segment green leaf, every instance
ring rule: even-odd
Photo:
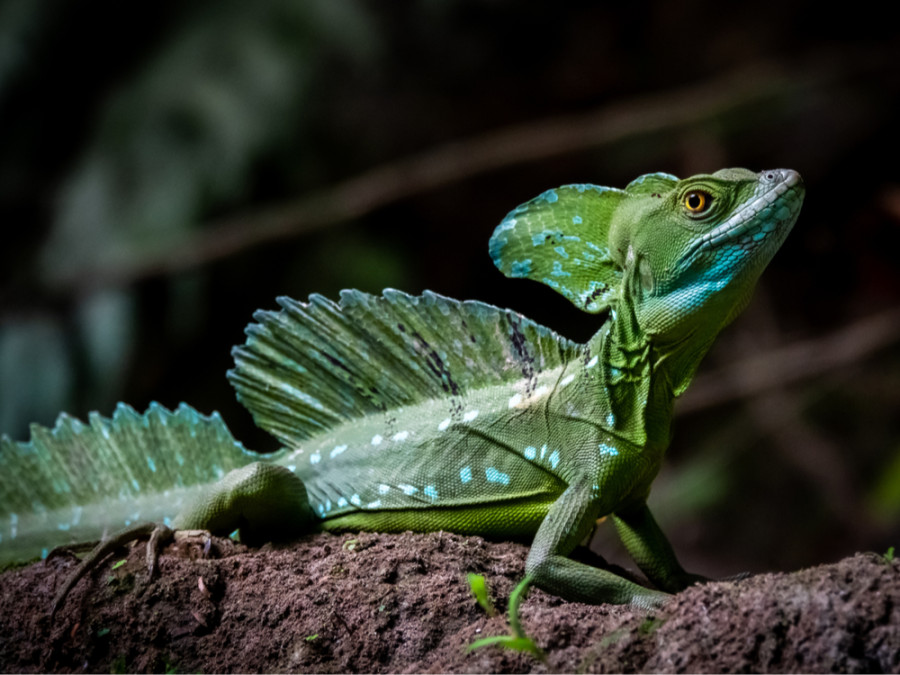
[[[540,660],[545,661],[546,657],[541,649],[528,637],[519,637],[508,635],[503,636],[494,636],[481,639],[474,642],[467,647],[467,652],[488,646],[496,646],[517,651],[530,653]]]
[[[497,616],[497,612],[491,601],[488,593],[486,581],[483,575],[468,573],[467,577],[470,588],[478,603],[489,617]]]
[[[467,647],[467,652],[487,646],[495,645],[503,648],[530,653],[540,660],[546,662],[546,658],[542,650],[525,633],[518,616],[519,606],[526,595],[531,583],[531,576],[526,576],[517,586],[510,595],[509,618],[512,635],[498,636],[492,636],[475,641]],[[481,576],[470,574],[470,586],[473,585],[471,577]],[[480,581],[484,581],[483,576]]]

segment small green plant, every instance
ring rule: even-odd
[[[111,662],[110,667],[110,672],[116,675],[129,672],[129,670],[126,663],[126,659],[124,654],[118,656]]]
[[[491,601],[488,593],[486,581],[483,575],[468,573],[467,578],[470,588],[476,600],[489,617],[497,616],[497,612]]]
[[[121,559],[112,565],[111,570],[115,570],[123,566],[127,561],[127,559]]]
[[[304,637],[305,641],[310,642],[312,642],[319,638],[319,634],[317,633]]]
[[[484,647],[494,645],[520,652],[527,652],[545,663],[546,658],[543,652],[525,632],[520,622],[518,613],[520,604],[526,595],[532,580],[530,576],[526,576],[517,586],[510,595],[509,610],[509,620],[511,631],[510,635],[493,636],[477,640],[468,646],[467,652]],[[484,587],[484,593],[487,597],[486,583],[482,577],[481,581]]]
[[[882,556],[885,563],[889,565],[894,561],[895,557],[895,547],[891,546],[887,550]]]
[[[664,623],[663,620],[649,615],[638,628],[638,632],[643,635],[649,635],[653,633]]]

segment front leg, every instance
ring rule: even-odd
[[[704,577],[686,572],[679,563],[671,546],[665,535],[659,527],[645,502],[641,502],[638,506],[618,511],[612,517],[622,542],[641,570],[656,587],[670,593],[676,593],[691,585],[708,580]]]
[[[595,604],[607,603],[632,605],[648,608],[660,606],[669,598],[667,593],[645,588],[610,572],[571,560],[567,556],[590,531],[600,510],[591,480],[580,480],[572,483],[552,506],[539,528],[526,563],[526,574],[540,588],[569,600]]]

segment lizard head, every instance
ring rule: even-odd
[[[622,295],[629,295],[640,327],[648,335],[677,340],[700,329],[712,336],[730,322],[746,305],[760,275],[789,233],[800,211],[805,189],[798,172],[784,169],[764,171],[757,174],[744,169],[725,169],[710,175],[698,175],[683,180],[657,175],[625,188],[629,196],[616,211],[610,227],[610,248],[623,273]]]
[[[758,278],[793,226],[802,204],[804,189],[799,173],[783,169],[754,173],[744,169],[725,169],[710,175],[698,175],[682,180],[663,172],[641,176],[622,190],[591,185],[570,185],[547,191],[510,212],[493,233],[489,250],[496,265],[508,276],[534,279],[550,286],[586,312],[597,313],[624,303],[632,308],[642,332],[658,339],[678,341],[704,327],[711,337],[735,317],[747,303]]]

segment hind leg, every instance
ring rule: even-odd
[[[260,462],[256,462],[230,472],[219,482],[211,485],[190,505],[175,518],[173,525],[176,529],[194,529],[207,530],[216,535],[227,536],[237,529],[242,542],[255,546],[270,541],[287,541],[314,529],[318,521],[309,504],[305,486],[294,473],[282,466]]]
[[[175,518],[173,525],[176,530],[206,530],[217,536],[227,536],[236,530],[244,543],[254,546],[270,541],[287,541],[316,528],[318,520],[309,506],[305,487],[301,480],[285,467],[261,462],[256,462],[230,472],[220,481],[211,485],[191,504]],[[69,593],[83,576],[93,570],[114,550],[142,536],[150,535],[147,549],[148,571],[152,578],[160,548],[173,538],[174,531],[165,525],[153,523],[138,523],[116,533],[93,549],[82,561],[56,595],[51,611],[52,617],[61,606]]]

